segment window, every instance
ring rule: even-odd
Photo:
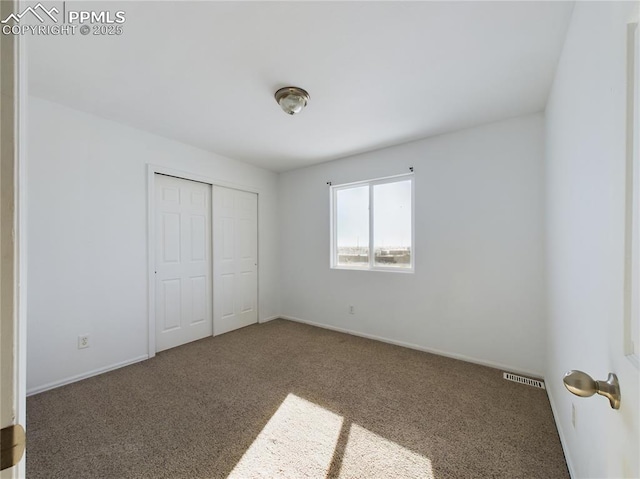
[[[404,175],[396,177],[381,179],[331,187],[332,215],[331,267],[338,268],[369,270],[413,271],[414,260],[413,249],[413,175]]]

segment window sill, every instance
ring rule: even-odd
[[[415,273],[415,268],[394,268],[376,267],[372,268],[368,267],[359,267],[337,266],[330,266],[330,269],[335,270],[357,271],[366,272],[383,272],[392,273],[411,274]]]

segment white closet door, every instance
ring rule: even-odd
[[[214,229],[213,253],[214,260],[214,334],[217,335],[243,327],[257,322],[257,194],[221,187],[213,186]]]
[[[156,206],[156,351],[161,351],[212,335],[211,278],[211,186],[197,182],[156,174],[155,178]]]

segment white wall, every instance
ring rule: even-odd
[[[546,383],[569,465],[574,477],[639,477],[638,452],[638,370],[621,354],[623,311],[625,176],[625,47],[626,22],[638,17],[632,13],[638,2],[577,2],[546,111],[547,241],[549,301],[548,348]],[[606,379],[608,372],[616,372],[621,380],[622,402],[620,411],[612,410],[605,398],[597,397],[585,399],[574,397],[564,389],[561,379],[569,369],[580,369],[599,379]],[[576,428],[571,423],[571,404],[576,407]]]
[[[539,114],[492,124],[280,174],[281,280],[281,311],[283,316],[406,344],[508,369],[542,375],[544,367],[544,290],[542,213],[543,135],[543,118]],[[415,166],[416,234],[414,274],[329,269],[329,181],[338,184],[409,172],[409,166]],[[348,314],[348,305],[355,305],[355,315]]]
[[[278,315],[278,287],[277,174],[192,147],[86,114],[34,97],[29,97],[28,217],[29,285],[28,310],[28,390],[32,392],[65,382],[72,378],[143,358],[148,354],[147,265],[147,164],[151,163],[259,190],[259,235],[260,239],[259,314],[262,320]],[[91,334],[91,348],[77,350],[77,336],[84,333]]]

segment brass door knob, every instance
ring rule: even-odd
[[[581,397],[590,397],[597,393],[608,398],[612,409],[619,409],[620,405],[620,389],[618,380],[616,374],[609,373],[607,381],[594,380],[587,374],[578,370],[571,370],[565,374],[563,381],[566,388],[572,393]]]
[[[5,470],[18,464],[22,458],[24,453],[26,440],[24,428],[19,424],[2,428],[0,432],[0,449],[1,453],[0,464],[0,470]]]

